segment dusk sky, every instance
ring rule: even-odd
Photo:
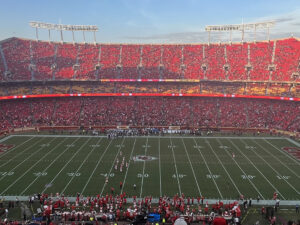
[[[96,25],[100,28],[97,34],[97,41],[109,43],[188,43],[207,42],[207,35],[204,30],[206,25],[238,24],[243,22],[248,23],[272,20],[276,21],[276,25],[271,31],[271,39],[282,38],[293,35],[300,38],[300,0],[212,0],[208,1],[198,0],[50,0],[0,0],[0,40],[12,37],[35,38],[35,30],[28,25],[28,21],[38,21],[50,23]],[[213,34],[213,41],[228,41],[229,33],[217,33]],[[41,30],[39,33],[40,39],[47,40],[48,36],[48,30]],[[258,32],[258,39],[263,40],[267,39],[266,32],[262,30]],[[59,40],[59,33],[56,31],[52,31],[52,40]],[[71,41],[71,32],[64,32],[65,40]],[[237,31],[233,36],[235,41],[239,41],[241,36]],[[76,33],[76,41],[82,41],[82,33]],[[246,40],[251,40],[253,34],[247,31]],[[92,34],[87,34],[87,40],[92,41]]]

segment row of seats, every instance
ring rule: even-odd
[[[77,55],[78,47],[71,44],[64,44],[62,45],[57,45],[56,59],[55,61],[56,65],[55,74],[55,79],[73,79],[75,76],[75,72],[73,66],[77,63],[76,58],[77,60]]]
[[[292,131],[299,131],[300,125],[300,119],[296,116],[300,115],[300,102],[295,102],[243,99],[206,98],[170,97],[166,98],[156,97],[140,97],[136,98],[132,97],[77,97],[75,98],[39,99],[32,99],[5,101],[0,101],[0,119],[1,129],[5,129],[25,127],[49,125],[62,126],[77,126],[81,125],[90,126],[123,125],[162,126],[190,126],[219,127],[270,128]]]
[[[32,42],[32,50],[34,61],[33,63],[36,65],[36,69],[34,74],[35,79],[40,80],[50,80],[53,78],[53,74],[50,66],[54,64],[54,60],[55,50],[53,46],[45,42]]]
[[[298,40],[294,39],[289,39],[281,40],[277,41],[277,43],[275,53],[275,57],[274,64],[276,65],[276,69],[273,74],[273,79],[282,80],[292,80],[296,78],[292,77],[293,73],[298,72],[299,72],[300,68],[300,53],[299,49],[300,47],[300,43]],[[298,81],[299,83],[300,77],[298,77]]]
[[[1,56],[0,54],[0,80],[1,82],[4,78],[4,76],[3,76],[5,73],[5,68],[2,57]]]
[[[228,79],[231,80],[245,80],[249,77],[247,77],[247,73],[245,71],[245,66],[248,62],[248,49],[246,44],[234,44],[232,45],[228,45],[226,48],[227,61],[229,62],[233,62],[235,63],[230,63],[230,69],[228,73]]]
[[[78,53],[78,64],[80,64],[80,67],[78,72],[76,75],[76,79],[82,79],[87,80],[92,79],[92,80],[96,79],[95,74],[95,65],[97,65],[98,61],[99,54],[99,50],[96,45],[95,47],[94,45],[90,46],[85,45],[81,45],[79,48]]]
[[[250,74],[250,79],[253,80],[268,80],[270,76],[270,72],[268,69],[268,65],[272,65],[272,54],[274,41],[269,41],[271,42],[265,42],[253,44],[254,43],[250,44],[250,63],[252,67]]]
[[[199,44],[193,45],[189,44],[177,45],[152,45],[148,44],[142,45],[110,44],[80,44],[39,42],[31,40],[12,38],[1,44],[9,72],[5,74],[4,63],[0,61],[0,76],[2,80],[27,80],[72,79],[93,80],[101,78],[116,79],[116,78],[125,79],[198,79],[221,80],[252,80],[299,81],[300,77],[291,75],[299,71],[300,41],[293,38],[269,42],[226,44]],[[274,65],[274,69],[270,72],[270,65]],[[245,65],[249,65],[246,71]]]
[[[32,78],[31,73],[29,69],[29,65],[31,64],[30,49],[30,41],[19,39],[13,38],[15,39],[10,39],[2,44],[1,45],[2,50],[5,57],[5,59],[8,69],[9,73],[6,74],[4,73],[1,74],[2,78],[2,80],[31,80]],[[50,67],[50,61],[49,63],[48,67],[49,65]]]
[[[295,97],[300,98],[300,85],[293,87],[290,85],[255,83],[248,83],[246,87],[244,83],[236,84],[218,84],[208,83],[204,84],[194,83],[146,83],[128,83],[109,82],[96,85],[88,84],[77,85],[79,84],[41,85],[31,86],[19,84],[18,86],[0,87],[0,96],[28,95],[49,94],[61,94],[84,93],[171,93],[194,94],[208,94],[249,95],[272,96]]]

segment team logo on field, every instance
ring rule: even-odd
[[[297,158],[298,159],[300,159],[300,147],[291,147],[285,146],[287,147],[282,147],[282,151],[283,150],[293,156]]]
[[[135,161],[151,161],[157,159],[156,157],[150,156],[140,155],[136,155],[138,156],[134,156],[133,159]]]
[[[283,150],[289,152],[300,152],[300,148],[298,147],[282,147]]]
[[[16,145],[10,144],[0,144],[0,154],[9,150],[15,146]]]

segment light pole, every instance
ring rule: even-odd
[[[94,40],[95,45],[96,43],[96,32],[100,29],[95,25],[73,25],[55,24],[40,22],[32,21],[28,24],[32,27],[36,29],[36,37],[37,41],[39,40],[38,31],[38,29],[46,29],[48,30],[49,42],[51,41],[50,32],[52,30],[56,30],[60,32],[60,40],[63,44],[64,40],[63,35],[63,31],[71,31],[72,33],[73,43],[75,43],[75,32],[80,31],[84,32],[83,33],[84,44],[86,42],[85,37],[85,32],[93,32]]]

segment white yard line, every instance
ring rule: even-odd
[[[102,154],[101,155],[95,167],[94,168],[94,169],[91,174],[85,185],[82,190],[81,192],[82,196],[84,192],[91,179],[99,165],[102,159],[109,148],[110,144],[111,146],[112,140],[112,138],[109,143],[106,147],[106,148]]]
[[[211,178],[213,181],[219,194],[221,198],[222,200],[223,198],[223,197],[222,193],[221,193],[219,188],[210,169],[209,168],[207,163],[202,153],[198,147],[197,149],[203,160],[206,166],[206,167],[210,174]],[[193,139],[196,145],[198,146],[198,144],[195,139]]]
[[[245,176],[248,181],[250,182],[253,187],[261,197],[264,201],[265,200],[264,196],[261,193],[248,176],[245,172],[240,166],[235,159],[236,158],[232,158],[230,154],[226,148],[225,151],[232,159],[242,172]],[[218,138],[217,140],[220,145],[223,145]],[[235,146],[234,146],[235,148],[237,147]]]
[[[97,144],[98,145],[100,143],[103,138],[99,139],[101,140],[98,140],[95,146],[92,147],[92,151],[91,149],[85,158],[82,162],[80,166],[77,169],[75,173],[79,173],[78,172],[84,164],[91,154],[92,153],[93,153],[96,147]],[[75,177],[76,176],[72,176],[68,183],[66,185],[60,193],[63,194],[72,181]]]
[[[110,177],[111,172],[115,164],[115,162],[118,156],[123,144],[125,140],[125,137],[123,137],[123,139],[120,145],[117,153],[110,169],[108,173],[107,173],[108,175],[106,176]],[[102,196],[102,194],[106,185],[105,181],[101,191],[100,196]]]
[[[54,150],[62,144],[62,142],[58,142],[58,143],[54,148],[49,151],[47,151],[47,153],[37,161],[28,169],[12,183],[3,191],[2,192],[0,195],[1,195],[7,191],[8,190],[16,183],[22,178],[33,168],[39,163],[46,157]],[[51,142],[55,140],[57,138],[54,138]]]
[[[7,136],[1,139],[0,142],[1,144],[4,140],[5,141],[11,138],[13,136],[8,135],[10,136]]]
[[[12,169],[8,172],[12,172],[16,169],[26,161],[33,156],[43,149],[43,147],[40,147],[40,148],[31,154],[22,161]],[[0,180],[0,181],[6,177],[8,175],[5,175],[1,177]],[[57,138],[55,138],[53,139],[49,142],[46,144],[49,144]],[[34,146],[30,146],[30,148],[32,147]],[[0,167],[2,167],[1,165]]]
[[[20,155],[24,153],[28,150],[30,149],[43,140],[43,138],[39,140],[32,145],[29,146],[17,154],[13,157],[8,160],[0,166],[0,168],[11,162],[11,161]],[[8,152],[10,152],[9,150]],[[1,155],[2,157],[2,154]]]
[[[31,137],[31,138],[14,147],[13,148],[8,150],[5,152],[0,154],[0,159],[6,155],[10,153],[16,149],[20,147],[24,144],[33,139],[35,137]],[[5,140],[2,139],[0,143],[1,143]],[[11,137],[10,135],[9,138]]]
[[[161,151],[160,144],[160,136],[158,139],[158,143],[159,157],[159,171],[160,185],[160,195],[162,198],[162,187],[161,176],[162,178],[161,173],[161,157],[160,156],[161,154],[160,149]]]
[[[284,155],[288,157],[296,163],[296,164],[300,165],[300,161],[299,160],[288,153],[282,150],[276,146],[272,144],[272,143],[265,139],[262,139],[270,145],[273,146],[273,147]],[[287,140],[292,143],[294,144],[298,144],[297,142],[290,140],[292,139],[287,138],[286,140]],[[300,147],[299,145],[298,147]]]
[[[232,183],[239,194],[240,195],[242,194],[238,188],[234,181],[230,175],[227,170],[218,156],[215,152],[208,140],[207,139],[205,143],[207,143],[215,156],[218,160],[222,167],[226,173],[228,177]]]
[[[84,144],[83,143],[77,151],[76,149],[76,152],[63,167],[56,175],[49,183],[53,184],[53,180],[54,182],[55,180],[66,167],[72,160],[83,148],[90,140],[90,137]],[[49,186],[45,187],[41,193],[45,193],[45,191],[49,188],[47,187]]]
[[[177,180],[179,191],[180,196],[182,195],[180,182],[179,181],[178,171],[177,168],[175,156],[173,147],[173,143],[171,137],[170,138],[171,148],[173,157],[174,163],[176,174]]]
[[[187,156],[192,172],[196,183],[199,194],[199,196],[202,196],[202,194],[199,186],[198,181],[196,177],[195,172],[193,167],[188,153],[187,150],[186,146],[183,140],[184,139],[181,139],[185,150],[185,152]]]
[[[143,188],[144,176],[145,172],[145,168],[146,160],[144,160],[143,165],[143,170],[141,184],[140,195],[140,199],[142,196]],[[146,140],[145,153],[145,157],[147,153],[148,143],[148,136]]]
[[[266,152],[275,159],[283,166],[285,167],[292,173],[297,177],[300,178],[300,176],[291,169],[280,160],[272,154],[264,147],[256,141],[254,140],[252,140],[255,144],[259,146]]]
[[[53,160],[52,161],[41,173],[43,173],[47,171],[56,161],[57,163],[57,159],[61,157],[61,155],[63,155],[68,149],[72,147],[72,145],[80,138],[75,139],[64,151],[63,151]],[[40,177],[41,176],[37,176],[23,191],[20,195],[23,195],[28,188],[32,186]],[[67,137],[66,141],[68,139]]]
[[[289,138],[284,138],[287,140],[292,143],[298,147],[300,147],[300,143],[296,142],[296,141]]]
[[[131,152],[129,160],[128,166],[126,170],[125,176],[123,180],[123,183],[122,188],[120,192],[121,195],[123,192],[123,191],[125,184],[129,168],[130,168],[131,160],[132,160],[132,156],[135,146],[136,142],[136,138],[135,138],[133,146]]]
[[[251,149],[251,151],[266,163],[277,175],[281,177],[282,175],[273,167],[271,167],[273,166],[268,163],[270,162],[268,162],[255,151],[256,150]],[[286,179],[281,179],[284,181],[298,194],[300,195],[300,192],[298,191],[297,190],[294,186],[289,183]],[[248,144],[243,141],[242,142],[246,145],[246,144]],[[263,148],[262,146],[258,144],[259,146]]]
[[[286,200],[286,199],[279,191],[265,176],[255,165],[240,149],[229,139],[229,142],[233,145],[234,145],[237,150],[245,157],[243,158],[246,158],[251,164],[261,175],[274,189],[275,191],[281,195],[284,200]]]
[[[144,160],[143,165],[143,171],[141,185],[140,198],[141,198],[143,190],[143,186],[144,178],[145,170],[146,160]],[[146,156],[148,148],[148,136],[146,140],[145,152],[145,156]]]

